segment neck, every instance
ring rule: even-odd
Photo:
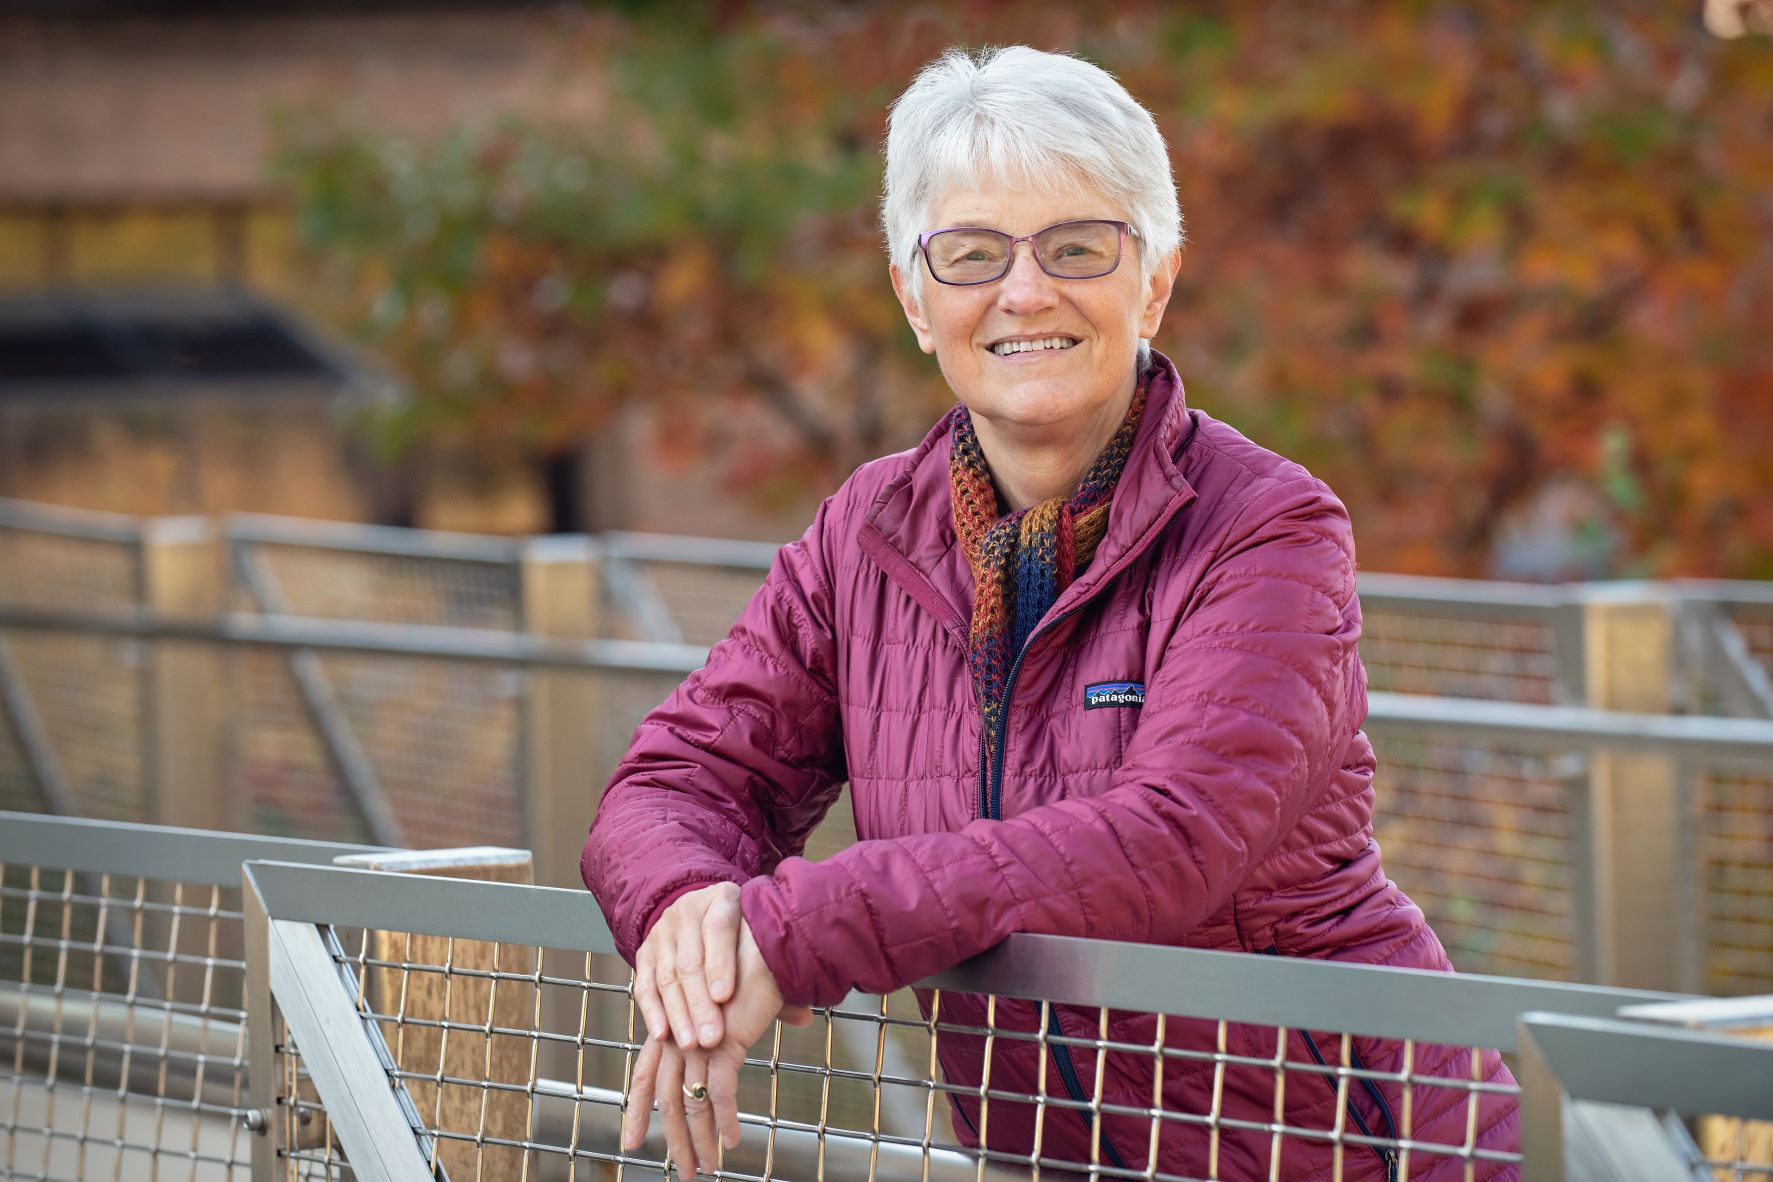
[[[1018,512],[1055,497],[1068,498],[1075,493],[1085,473],[1111,441],[1125,419],[1134,394],[1136,378],[1129,378],[1122,392],[1082,421],[1032,426],[974,415],[973,426],[996,488],[1009,512]]]

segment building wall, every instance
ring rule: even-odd
[[[0,495],[106,511],[150,515],[247,511],[358,521],[377,519],[379,479],[329,412],[330,394],[320,393],[292,396],[203,396],[144,397],[93,404],[14,401],[0,406]]]

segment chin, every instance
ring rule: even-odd
[[[1078,398],[1076,384],[1059,381],[1038,381],[990,392],[974,410],[978,413],[1000,424],[1036,428],[1064,424],[1090,412],[1090,407]]]

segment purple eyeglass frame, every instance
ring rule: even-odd
[[[997,282],[1006,276],[1014,263],[1015,248],[1019,243],[1029,242],[1035,263],[1044,273],[1054,278],[1072,280],[1085,280],[1105,277],[1117,270],[1123,255],[1125,242],[1129,236],[1138,240],[1140,236],[1136,228],[1124,220],[1108,219],[1072,219],[1054,224],[1026,236],[1012,236],[988,227],[966,226],[949,227],[925,232],[919,235],[917,245],[932,279],[948,286],[974,286]],[[1097,275],[1085,276],[1058,275],[1047,269],[1033,245],[1033,240],[1053,229],[1075,224],[1107,224],[1118,228],[1117,251],[1113,265]],[[998,275],[988,279],[960,282],[942,279],[936,273],[928,252],[929,241],[939,234],[964,230],[993,233],[1009,239],[1004,268]]]

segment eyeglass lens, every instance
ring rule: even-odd
[[[1097,278],[1113,271],[1118,264],[1121,240],[1118,223],[1099,221],[1082,221],[1057,224],[1038,233],[1032,241],[1040,268],[1057,278]],[[1009,271],[1012,236],[987,229],[955,229],[933,234],[927,242],[927,255],[933,275],[943,282],[962,284],[992,281]]]

